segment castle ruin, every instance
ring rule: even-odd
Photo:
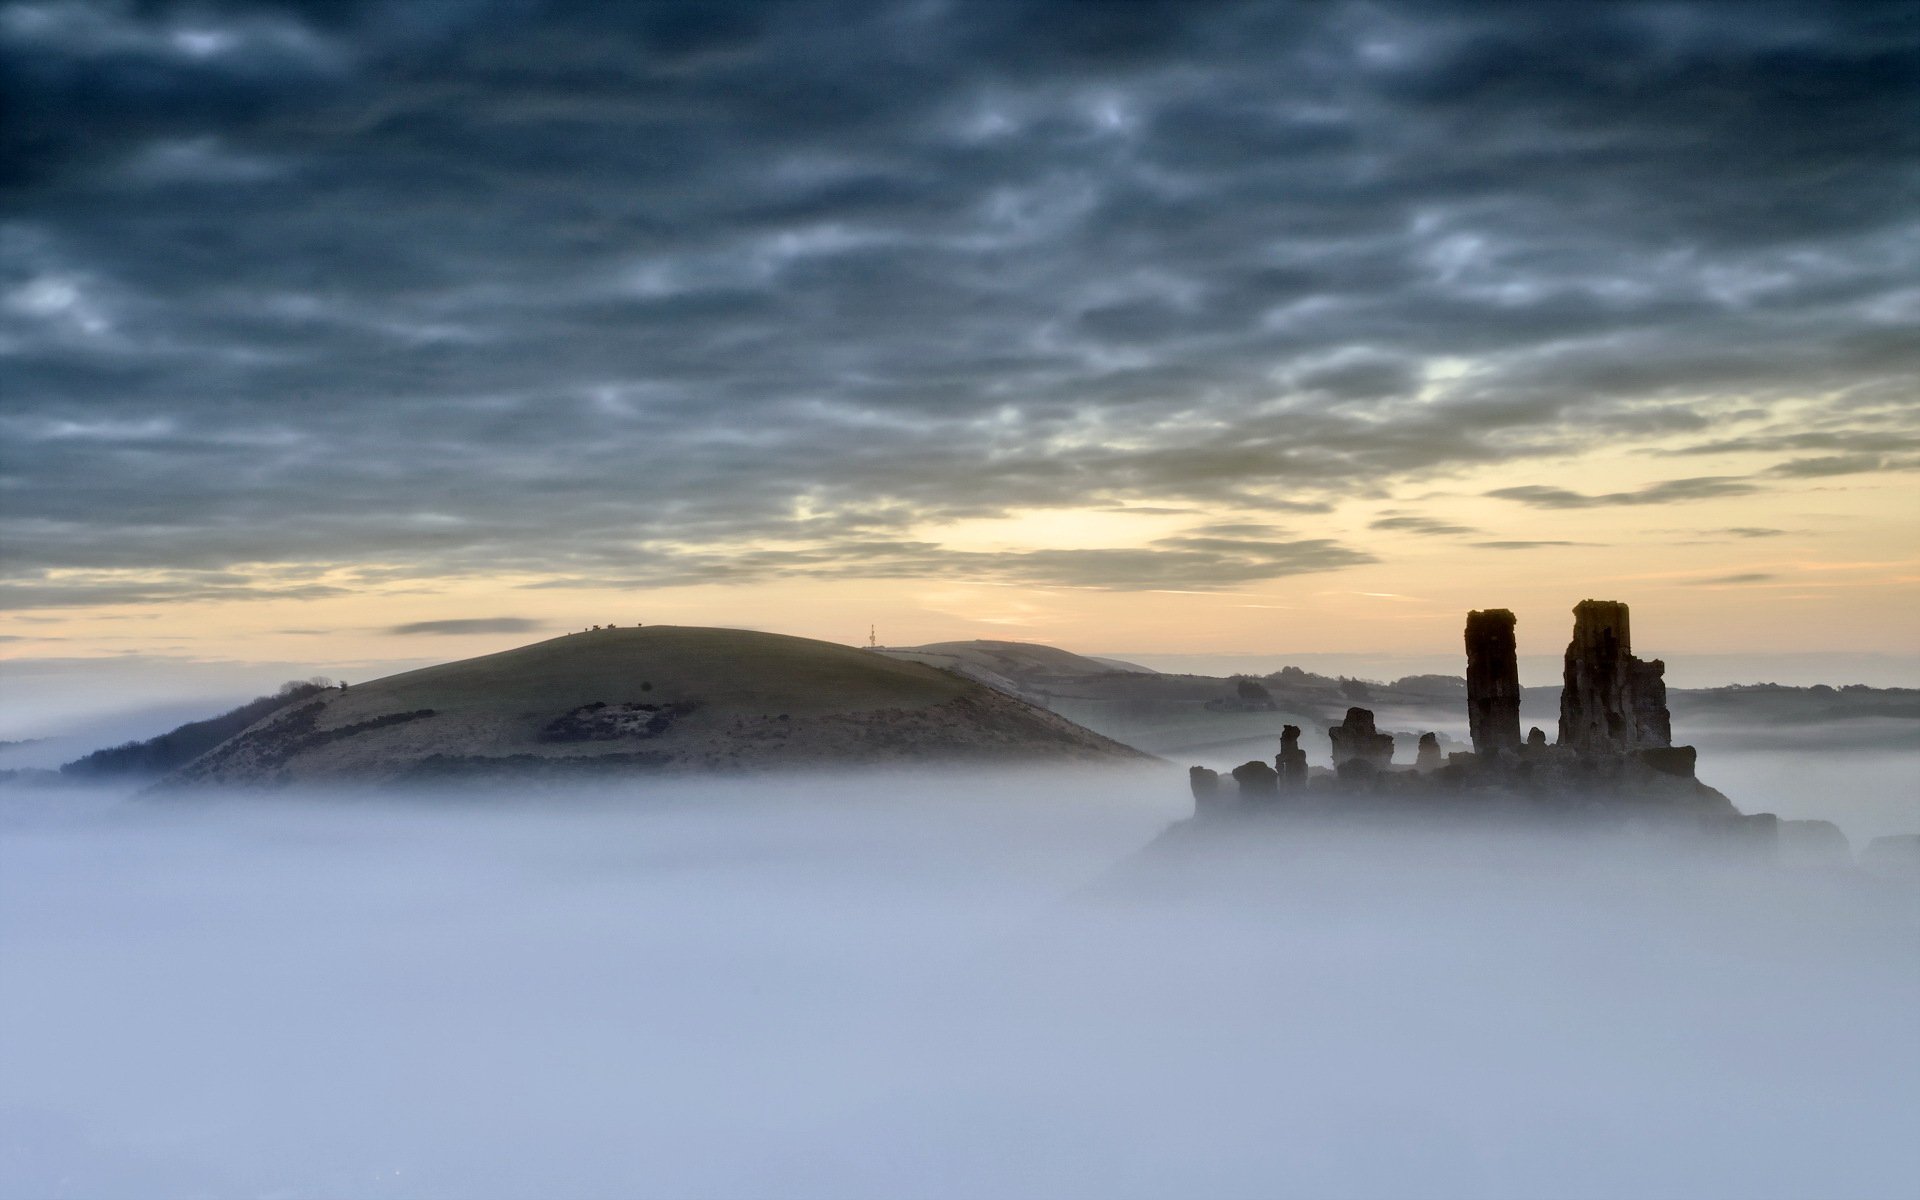
[[[1198,816],[1313,805],[1315,796],[1344,807],[1360,796],[1399,797],[1419,803],[1476,796],[1532,805],[1614,806],[1644,800],[1666,810],[1745,821],[1725,796],[1695,779],[1693,747],[1673,747],[1662,661],[1643,661],[1631,653],[1628,607],[1616,601],[1584,600],[1574,607],[1574,629],[1565,654],[1557,743],[1536,726],[1522,739],[1514,612],[1502,608],[1470,611],[1465,628],[1467,716],[1473,751],[1442,756],[1435,734],[1422,735],[1415,764],[1393,764],[1394,737],[1378,729],[1372,711],[1349,707],[1341,723],[1328,729],[1334,769],[1312,768],[1299,744],[1300,729],[1288,724],[1274,763],[1251,761],[1229,772],[1238,791],[1229,792],[1220,773],[1196,765],[1189,774]]]

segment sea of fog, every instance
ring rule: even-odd
[[[1914,1194],[1913,1122],[1920,1103],[1920,900],[1916,893],[1601,840],[1577,843],[1491,831],[1322,847],[1305,836],[1217,868],[1205,857],[1142,869],[1136,852],[1190,807],[1178,769],[1124,774],[945,774],[650,783],[612,794],[130,801],[118,795],[19,790],[0,803],[0,1195],[24,1197],[1273,1197],[1901,1197]]]

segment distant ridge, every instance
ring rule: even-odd
[[[743,630],[653,626],[588,631],[318,694],[275,711],[168,776],[162,786],[434,781],[474,778],[925,763],[947,760],[1137,762],[1148,756],[1028,703],[934,666],[832,643]]]
[[[924,663],[967,676],[1008,694],[1034,697],[1044,692],[1047,682],[1113,674],[1155,674],[1151,669],[1119,660],[1088,657],[1043,644],[983,639],[935,643],[911,647],[881,647],[879,652],[898,659]]]

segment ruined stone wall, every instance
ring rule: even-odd
[[[1632,656],[1628,605],[1611,601],[1584,600],[1574,607],[1574,633],[1566,651],[1559,725],[1559,744],[1590,753],[1614,753],[1671,745],[1670,720],[1665,706],[1664,663],[1644,662]]]
[[[1392,759],[1394,740],[1392,736],[1378,731],[1373,713],[1368,709],[1352,707],[1347,710],[1343,724],[1328,729],[1336,767],[1355,761],[1363,761],[1380,768],[1388,766]]]
[[[1672,744],[1670,714],[1666,704],[1666,686],[1664,682],[1664,660],[1643,661],[1632,659],[1632,691],[1635,748],[1665,748]]]
[[[1467,700],[1470,734],[1475,753],[1484,755],[1518,751],[1521,741],[1519,714],[1521,691],[1518,677],[1514,614],[1506,609],[1475,610],[1468,614],[1465,631]]]
[[[1302,731],[1298,726],[1288,724],[1283,727],[1281,738],[1282,748],[1276,759],[1276,766],[1282,786],[1290,788],[1304,787],[1309,779],[1309,765],[1305,751],[1300,748],[1299,741]]]

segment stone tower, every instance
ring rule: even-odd
[[[1506,609],[1474,610],[1468,614],[1465,631],[1467,700],[1471,739],[1475,754],[1516,753],[1521,745],[1519,713],[1521,693],[1518,679],[1514,613]]]
[[[1628,608],[1623,602],[1584,600],[1574,607],[1575,624],[1572,639],[1566,651],[1558,743],[1586,752],[1620,752],[1671,745],[1670,722],[1665,704],[1664,663],[1658,660],[1644,662],[1632,656]]]

